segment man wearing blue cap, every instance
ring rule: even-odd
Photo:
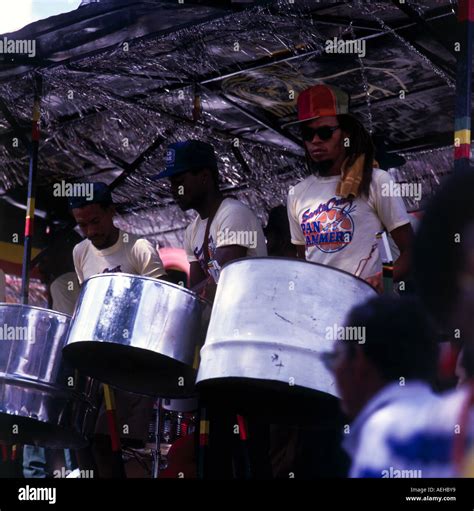
[[[213,300],[219,275],[220,268],[229,261],[248,256],[267,256],[266,245],[262,227],[256,215],[245,205],[233,198],[225,198],[219,190],[217,161],[213,146],[194,139],[169,145],[166,154],[166,169],[153,179],[169,178],[174,199],[183,211],[194,209],[199,214],[187,228],[184,239],[184,245],[190,264],[190,283],[192,288],[208,299]],[[223,413],[220,409],[209,407],[208,414],[212,430],[212,440],[207,457],[208,472],[206,476],[212,479],[231,478],[234,469],[233,456],[239,455],[233,431],[236,414]],[[254,426],[249,420],[249,429]]]
[[[104,182],[87,183],[91,188],[87,192],[69,199],[69,207],[85,239],[74,247],[73,254],[74,265],[80,285],[93,275],[109,272],[120,272],[156,278],[167,278],[164,266],[157,251],[149,241],[132,234],[121,231],[113,223],[115,211],[109,187]],[[128,434],[121,437],[132,446],[141,447],[146,442],[154,400],[122,391],[116,391],[116,396],[119,430],[123,432],[123,426],[128,425]],[[102,410],[97,421],[94,452],[101,477],[111,477],[112,462],[109,458],[110,450],[107,437],[106,413]]]
[[[220,269],[225,263],[246,256],[267,256],[265,240],[261,225],[255,214],[245,205],[233,198],[225,198],[219,190],[217,161],[213,147],[209,144],[194,139],[169,145],[166,154],[166,169],[153,179],[169,178],[174,199],[183,211],[194,209],[199,214],[187,228],[185,233],[184,244],[190,265],[190,280],[191,286],[208,298],[213,300]]]

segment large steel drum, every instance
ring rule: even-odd
[[[66,346],[63,351],[65,358],[73,365],[85,373],[124,390],[140,394],[174,398],[194,395],[197,370],[193,365],[199,348],[204,341],[206,322],[203,318],[206,304],[194,293],[179,286],[151,278],[120,273],[106,273],[93,276],[84,283],[73,318]]]
[[[320,353],[332,350],[334,327],[342,327],[347,313],[354,306],[376,295],[376,291],[364,281],[345,272],[322,265],[286,258],[265,257],[240,259],[227,264],[222,270],[204,346],[201,351],[201,361],[196,384],[202,396],[240,410],[244,413],[256,412],[260,417],[267,412],[273,417],[292,415],[294,419],[313,413],[319,416],[337,411],[337,393],[333,376],[322,363]]]
[[[93,431],[95,425],[99,395],[98,384],[91,379],[80,375],[62,361],[62,351],[70,321],[70,316],[45,309],[24,305],[0,303],[0,440],[7,443],[25,443],[57,448],[78,448],[87,445],[87,438]]]

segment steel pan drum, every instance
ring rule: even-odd
[[[204,303],[194,293],[179,286],[151,278],[120,273],[106,273],[96,275],[87,280],[83,286],[72,321],[67,343],[63,351],[65,358],[84,373],[127,391],[147,395],[167,397],[184,397],[194,395],[196,372],[193,366],[197,347],[202,345],[205,333],[203,322]]]
[[[337,411],[337,393],[333,376],[321,362],[319,353],[332,350],[331,329],[334,325],[342,327],[347,313],[354,306],[377,294],[370,285],[348,273],[322,265],[286,258],[263,257],[239,259],[228,264],[222,270],[204,346],[201,351],[201,361],[196,384],[204,398],[220,402],[221,407],[227,403],[245,413],[256,411],[259,416],[268,412],[271,416],[304,415],[310,412],[320,415]]]
[[[93,432],[97,414],[98,395],[98,384],[92,380],[79,375],[63,362],[61,352],[66,340],[66,334],[71,319],[68,315],[37,307],[14,304],[0,303],[0,440],[7,443],[25,443],[57,448],[78,448],[87,445],[87,436]]]

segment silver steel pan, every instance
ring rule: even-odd
[[[92,433],[95,425],[99,395],[98,384],[89,378],[84,377],[65,365],[62,359],[62,351],[70,321],[70,316],[46,309],[16,304],[0,303],[0,440],[7,443],[25,443],[57,448],[78,448],[87,445],[87,436]]]
[[[83,285],[72,321],[67,343],[63,351],[65,358],[73,365],[85,373],[124,390],[140,394],[173,398],[191,396],[195,391],[196,370],[193,366],[197,347],[202,345],[207,324],[202,325],[205,305],[194,293],[179,286],[151,278],[120,273],[106,273],[96,275],[87,280]]]
[[[221,273],[205,342],[202,349],[197,385],[203,396],[217,399],[223,407],[226,403],[240,407],[242,412],[255,408],[260,416],[266,409],[271,415],[307,413],[309,407],[316,411],[316,402],[323,408],[335,409],[337,393],[334,378],[321,362],[320,352],[332,350],[333,341],[327,327],[344,326],[345,316],[352,307],[376,295],[376,291],[364,281],[345,272],[325,266],[287,258],[265,257],[241,259],[225,265]]]

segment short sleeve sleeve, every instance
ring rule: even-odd
[[[73,251],[73,261],[75,270],[78,280],[79,284],[82,285],[84,278],[83,273],[81,269],[81,258],[80,253],[81,251],[80,244],[78,244],[74,246]]]
[[[288,194],[287,201],[287,211],[289,223],[291,238],[291,242],[295,245],[305,245],[306,243],[300,224],[298,216],[296,212],[296,198],[294,193],[294,188],[291,188]]]
[[[133,248],[133,252],[134,263],[139,275],[156,278],[166,274],[163,263],[157,251],[149,241],[144,239],[137,239]]]
[[[402,197],[396,196],[391,192],[394,182],[388,172],[382,171],[378,171],[378,175],[372,180],[371,191],[373,195],[372,200],[377,214],[388,233],[403,225],[411,223]]]
[[[254,248],[255,239],[257,239],[259,232],[262,228],[256,215],[250,209],[236,201],[232,201],[222,212],[216,220],[217,225],[216,248],[232,245],[237,245],[248,248]],[[243,235],[236,236],[237,233],[243,233]],[[253,231],[251,234],[249,231]]]
[[[183,245],[184,245],[184,249],[186,253],[187,259],[190,263],[198,261],[198,260],[195,255],[192,246],[191,235],[192,225],[194,224],[190,224],[186,229],[185,231]]]

